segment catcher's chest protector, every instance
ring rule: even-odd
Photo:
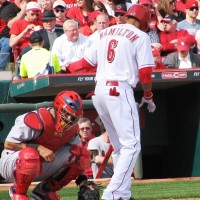
[[[54,120],[50,112],[45,108],[39,108],[37,111],[37,113],[33,112],[28,113],[25,117],[25,121],[26,125],[35,130],[39,130],[41,131],[41,135],[31,142],[33,143],[42,145],[47,148],[52,150],[54,152],[60,148],[62,146],[68,142],[73,138],[76,133],[77,132],[73,129],[68,130],[65,134],[61,135],[56,134],[54,126]]]

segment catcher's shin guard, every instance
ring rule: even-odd
[[[89,151],[84,147],[76,145],[73,145],[70,151],[72,155],[73,156],[69,159],[72,159],[72,157],[75,157],[75,161],[71,163],[68,164],[65,169],[64,169],[54,176],[49,178],[46,182],[45,190],[48,191],[52,191],[54,192],[59,190],[70,182],[75,179],[80,175],[84,173],[84,171],[90,167],[91,157],[91,155]]]
[[[34,179],[38,172],[39,174],[40,170],[40,158],[38,153],[34,148],[28,147],[23,149],[19,152],[19,156],[16,161],[16,168],[14,172],[15,174],[15,182],[14,186],[15,188],[16,194],[26,194],[29,187],[31,183]]]

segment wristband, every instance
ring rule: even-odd
[[[149,89],[148,91],[144,91],[144,98],[147,100],[151,100],[153,96],[153,94]]]
[[[39,144],[36,144],[30,143],[25,145],[27,146],[25,147],[31,147],[35,149],[36,151],[38,148]]]

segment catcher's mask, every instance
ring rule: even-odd
[[[80,117],[82,117],[83,111],[82,99],[81,98],[76,92],[72,91],[65,91],[61,92],[56,96],[54,101],[53,104],[55,111],[55,131],[60,134],[63,134],[73,126],[75,125]]]

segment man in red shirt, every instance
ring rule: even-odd
[[[195,40],[194,36],[190,35],[186,30],[176,30],[177,28],[177,21],[175,20],[175,16],[172,14],[168,15],[166,15],[161,21],[164,25],[164,31],[159,34],[160,42],[163,48],[161,54],[161,56],[165,56],[170,53],[175,52],[177,52],[177,41],[179,37],[187,37],[190,42],[191,46],[195,44]]]
[[[20,49],[20,53],[22,50],[25,51],[25,48],[29,46],[29,38],[32,32],[33,32],[42,28],[42,23],[39,19],[40,11],[40,7],[38,3],[34,2],[30,2],[27,4],[26,11],[26,15],[24,19],[14,22],[10,30],[10,46],[13,47],[17,45]]]

